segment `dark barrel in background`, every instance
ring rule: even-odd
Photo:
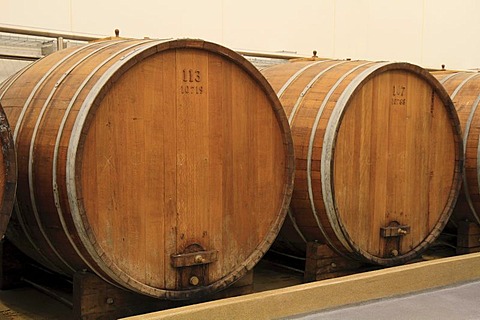
[[[403,263],[415,257],[438,237],[450,217],[460,188],[463,157],[460,125],[452,102],[440,83],[424,69],[408,63],[301,59],[261,70],[277,93],[289,118],[294,142],[296,164],[295,183],[290,212],[275,244],[277,250],[305,256],[306,242],[315,241],[328,244],[339,256],[380,265],[393,265]]]
[[[11,217],[15,199],[15,194],[17,183],[16,156],[12,135],[9,124],[1,104],[0,105],[0,146],[1,150],[0,155],[0,236],[2,239],[5,234],[9,222]]]
[[[80,270],[90,270],[109,283],[153,297],[171,299],[186,299],[205,295],[225,288],[251,270],[271,245],[284,220],[293,189],[293,146],[287,118],[275,93],[257,69],[237,53],[218,45],[200,40],[116,40],[97,42],[53,53],[20,71],[1,86],[0,97],[11,125],[18,154],[19,180],[16,207],[7,235],[17,247],[51,270],[70,276]]]

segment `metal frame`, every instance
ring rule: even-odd
[[[50,38],[57,38],[57,48],[62,49],[64,39],[69,40],[84,41],[86,42],[93,41],[107,37],[106,35],[85,34],[62,31],[57,31],[45,29],[29,27],[24,27],[5,24],[0,24],[0,32],[4,33],[17,34]],[[254,51],[238,49],[233,50],[243,56],[256,57],[261,58],[282,59],[286,60],[300,58],[309,58],[309,56],[286,52],[276,52]],[[22,55],[0,54],[0,58],[8,59],[25,60],[33,61],[42,58],[40,57]]]

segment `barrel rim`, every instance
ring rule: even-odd
[[[343,238],[349,245],[350,254],[361,260],[382,265],[392,265],[402,263],[412,259],[426,249],[439,235],[447,223],[452,212],[461,187],[464,156],[460,124],[453,102],[443,86],[426,70],[413,64],[402,62],[386,62],[369,68],[356,77],[343,92],[336,103],[325,132],[322,152],[321,169],[324,173],[322,181],[322,194],[328,219],[332,225],[337,238]],[[450,193],[444,208],[431,232],[414,248],[402,255],[390,258],[381,258],[370,253],[360,247],[349,237],[348,232],[342,222],[335,201],[335,192],[332,180],[334,165],[335,146],[338,133],[345,111],[349,104],[351,99],[363,86],[367,81],[379,74],[393,70],[408,71],[426,80],[431,87],[443,102],[451,121],[455,145],[455,165]]]
[[[324,227],[318,214],[313,190],[312,173],[312,168],[313,150],[318,126],[328,103],[331,97],[335,92],[339,85],[341,85],[346,78],[347,77],[359,69],[365,68],[369,65],[373,64],[376,62],[358,60],[352,68],[352,66],[344,73],[336,81],[329,89],[317,111],[315,119],[310,130],[310,136],[308,144],[307,161],[307,182],[310,206],[318,227],[325,241],[335,252],[341,256],[345,256],[345,254],[342,250],[338,250],[335,246],[334,243],[329,234]],[[335,68],[350,61],[341,59],[340,63],[336,63],[326,68],[317,74],[315,83],[319,77],[329,71],[330,69]],[[342,238],[336,238],[348,250],[350,249],[348,243]],[[330,223],[329,227],[336,227],[334,224]],[[313,85],[313,81],[306,86],[308,87]],[[327,206],[326,202],[323,206]]]
[[[81,241],[91,256],[102,270],[117,283],[124,287],[143,294],[170,299],[187,299],[204,294],[212,293],[221,290],[240,278],[253,268],[270,247],[279,231],[285,218],[293,191],[294,171],[294,153],[293,142],[288,121],[282,106],[275,93],[263,75],[247,60],[238,53],[217,44],[198,39],[179,39],[181,40],[157,41],[151,41],[130,54],[126,54],[120,64],[114,64],[106,73],[111,72],[111,77],[104,76],[99,80],[100,84],[98,92],[91,91],[86,99],[78,115],[73,128],[69,143],[66,163],[68,199],[77,233],[85,236]],[[81,161],[78,160],[82,154],[87,131],[96,109],[107,92],[110,84],[137,63],[150,56],[162,51],[186,48],[204,50],[224,57],[233,62],[247,73],[252,79],[258,83],[271,105],[279,126],[285,152],[285,176],[283,196],[283,202],[279,207],[279,211],[267,234],[254,251],[247,257],[243,263],[220,279],[206,286],[191,290],[173,290],[156,288],[140,282],[124,272],[110,260],[106,254],[96,241],[95,236],[88,226],[88,220],[82,202],[82,189],[80,184],[81,170]]]

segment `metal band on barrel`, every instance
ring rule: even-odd
[[[66,109],[60,124],[57,134],[55,142],[53,159],[52,170],[52,185],[55,204],[57,210],[58,216],[65,234],[69,240],[76,253],[93,272],[95,269],[80,252],[73,239],[71,236],[63,217],[63,212],[60,203],[60,197],[58,189],[57,176],[58,157],[60,145],[60,143],[67,120],[71,110],[81,92],[82,92],[87,84],[101,68],[105,66],[109,62],[118,57],[118,55],[124,52],[149,41],[142,41],[126,47],[120,50],[113,55],[111,55],[106,59],[97,65],[85,78],[81,84],[80,84],[75,93],[70,100],[69,104]],[[111,45],[113,45],[129,41],[127,39],[122,41],[117,41]],[[95,273],[104,280],[111,283],[97,272]],[[107,48],[106,46],[101,49]]]
[[[51,248],[63,263],[69,267],[73,271],[77,271],[68,263],[67,263],[57,251],[53,245],[44,229],[37,209],[34,188],[33,165],[35,161],[34,156],[34,147],[39,128],[45,113],[55,93],[61,84],[70,73],[81,64],[96,53],[115,44],[109,42],[108,44],[94,50],[81,58],[65,72],[61,74],[60,78],[58,79],[44,103],[37,118],[30,143],[29,152],[28,173],[28,177],[31,203],[33,212],[38,226]],[[63,216],[60,216],[60,221],[64,231],[64,233],[72,243],[70,234],[66,229],[66,225]],[[74,246],[75,251],[79,254],[82,259],[86,262],[82,255],[78,251],[78,249]],[[90,267],[90,266],[87,262],[87,266]]]
[[[25,116],[26,112],[34,98],[37,92],[44,83],[57,68],[61,65],[80,52],[96,44],[92,43],[78,48],[67,55],[55,63],[43,76],[36,84],[25,102],[17,121],[14,131],[13,138],[15,145],[17,145],[17,138]],[[40,223],[40,219],[36,206],[32,210],[41,234],[53,252],[66,267],[74,272],[75,270],[62,258],[54,247]],[[46,257],[31,238],[32,237],[27,236],[31,244],[44,259],[54,266],[57,266],[50,259]],[[24,233],[28,235],[27,229],[28,229],[23,218],[20,218],[19,222]],[[15,206],[17,213],[17,217],[21,216],[17,200],[17,205]],[[31,184],[28,188],[31,189]],[[54,269],[58,269],[58,267]]]
[[[287,212],[288,215],[291,222],[292,222],[293,226],[297,233],[306,244],[307,242],[306,237],[304,236],[297,223],[296,222],[295,217],[294,217],[290,207]]]
[[[294,81],[307,70],[312,67],[325,62],[329,60],[323,60],[313,63],[309,64],[305,66],[299,70],[286,81],[282,87],[277,93],[278,98],[280,99],[283,95],[286,90],[291,84]],[[288,210],[288,217],[297,233],[306,243],[307,241],[305,237],[299,227],[292,213],[290,207]],[[293,116],[289,116],[288,120],[289,124],[293,121]],[[296,112],[296,108],[292,108],[291,115],[292,115]]]
[[[324,74],[336,66],[344,63],[348,61],[342,61],[334,64],[319,72],[305,87],[300,94],[293,107],[288,119],[289,124],[291,124],[298,110],[299,105],[303,100],[304,96],[317,80]],[[290,84],[304,72],[311,67],[327,61],[318,61],[320,62],[313,63],[306,66],[300,70],[295,73],[287,82],[282,89],[285,88]],[[302,233],[291,212],[289,208],[288,214],[289,212],[289,218],[300,237],[306,241],[306,237]]]
[[[470,110],[467,121],[465,125],[463,136],[463,147],[464,157],[467,149],[467,138],[470,131],[470,126],[472,122],[473,117],[477,109],[480,96],[478,96],[475,102]],[[469,186],[467,182],[467,176],[465,173],[465,167],[462,168],[463,172],[462,176],[464,193],[465,193],[465,198],[472,213],[476,220],[478,221],[478,215],[469,192]],[[472,79],[480,75],[479,73],[474,73],[461,82],[455,89],[450,96],[453,101],[465,84]],[[454,73],[455,76],[461,73]],[[450,79],[453,75],[449,77]],[[478,157],[477,162],[478,164]]]
[[[141,284],[133,278],[123,279],[112,270],[114,263],[110,261],[111,265],[106,265],[105,260],[109,258],[105,255],[100,257],[99,253],[91,242],[86,230],[82,217],[81,211],[78,204],[76,180],[76,172],[77,152],[83,127],[94,101],[104,86],[109,82],[111,78],[121,67],[137,57],[134,53],[139,54],[166,41],[150,41],[148,44],[134,49],[117,60],[100,78],[91,89],[82,104],[73,126],[68,146],[66,168],[66,179],[68,194],[68,199],[70,206],[75,227],[80,238],[86,249],[90,254],[91,258],[97,262],[100,269],[113,280],[123,284],[133,290],[137,289],[135,284]],[[164,293],[161,289],[150,287],[153,292],[160,293]]]
[[[332,188],[332,179],[331,175],[332,161],[332,153],[334,148],[334,144],[337,132],[340,125],[340,118],[343,113],[348,101],[356,88],[369,76],[376,71],[389,63],[375,63],[375,65],[365,70],[357,76],[351,81],[342,93],[336,103],[328,122],[323,141],[321,161],[322,179],[322,192],[328,219],[337,237],[347,250],[353,251],[352,247],[347,241],[338,220],[334,203]],[[368,62],[358,66],[342,77],[329,92],[329,97],[334,90],[346,76],[356,70],[373,62]],[[315,125],[311,135],[311,146],[309,146],[309,153],[310,159],[313,148],[313,142],[315,135],[316,128],[321,117],[317,115]],[[308,160],[307,168],[312,166]],[[310,180],[310,171],[307,176]],[[309,184],[309,193],[311,188]],[[312,205],[313,208],[313,200]]]
[[[448,75],[442,79],[438,81],[442,84],[443,84],[451,78],[455,77],[454,76],[458,75],[458,73],[453,73],[449,75]]]
[[[40,60],[37,60],[29,64],[15,74],[10,77],[3,82],[2,87],[0,90],[2,92],[0,95],[0,100],[2,99],[5,94],[9,89],[16,81],[16,80]]]
[[[480,94],[476,99],[472,105],[467,121],[465,125],[463,137],[463,147],[464,157],[466,157],[466,153],[467,139],[470,132],[471,124],[473,120],[474,115],[478,107],[480,100]],[[478,214],[473,204],[469,190],[470,186],[468,185],[464,165],[463,169],[463,173],[462,177],[463,181],[463,185],[465,197],[473,215],[478,223],[480,222]],[[459,84],[453,93],[452,93],[451,97],[452,101],[465,84],[470,80],[480,75],[479,73],[474,73],[476,74],[471,75]],[[477,147],[477,168],[479,168],[480,159],[478,158],[479,151]],[[478,179],[479,174],[477,169],[477,177]]]
[[[288,79],[282,87],[277,93],[277,95],[280,99],[282,97],[285,91],[290,85],[295,80],[308,69],[314,66],[325,62],[329,60],[323,60],[313,63],[309,64],[296,72],[295,74]]]
[[[313,85],[317,82],[320,77],[330,70],[337,66],[345,63],[349,61],[340,61],[328,67],[320,72],[308,83],[300,94],[295,104],[289,117],[289,123],[292,123],[295,116],[300,105],[304,98],[304,97]]]

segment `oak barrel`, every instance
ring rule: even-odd
[[[456,225],[458,221],[463,220],[480,223],[480,207],[479,168],[479,154],[480,114],[477,110],[480,102],[480,73],[472,72],[437,71],[432,73],[440,82],[449,94],[456,108],[462,129],[465,163],[462,188],[460,195],[451,218],[453,225]]]
[[[16,154],[11,131],[8,121],[1,104],[0,105],[0,146],[1,150],[0,155],[0,239],[4,236],[11,217],[15,199],[15,194],[17,183]]]
[[[274,240],[284,220],[293,188],[293,146],[288,122],[277,96],[263,76],[246,60],[236,53],[219,45],[199,40],[118,40],[93,43],[56,52],[22,70],[0,88],[0,98],[11,124],[18,153],[19,176],[16,208],[7,234],[17,247],[50,269],[71,276],[80,270],[91,270],[110,283],[152,297],[171,299],[186,299],[206,295],[225,288],[253,268]]]
[[[405,262],[415,257],[438,237],[448,220],[459,192],[463,157],[459,122],[453,104],[442,86],[425,69],[406,63],[400,63],[303,59],[261,70],[280,98],[290,122],[294,143],[296,163],[295,185],[289,215],[275,245],[276,249],[305,255],[306,243],[312,241],[328,244],[336,253],[346,258],[381,265],[392,265]]]

